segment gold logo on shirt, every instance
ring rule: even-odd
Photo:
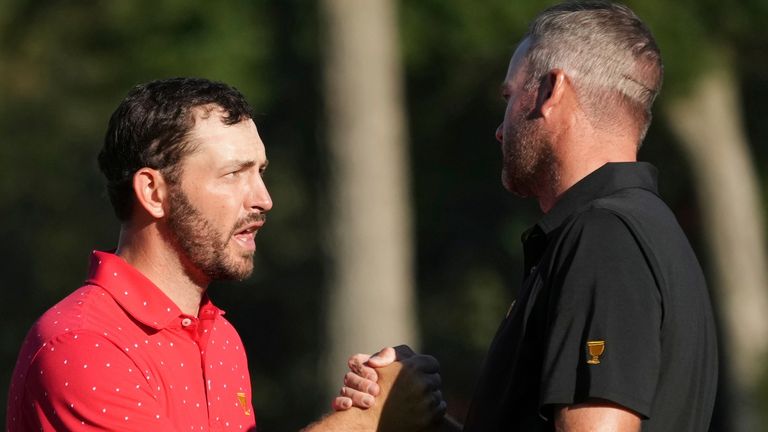
[[[588,354],[592,357],[586,362],[591,365],[595,365],[600,364],[600,356],[604,355],[605,349],[605,341],[601,340],[595,341],[587,341]]]
[[[248,408],[248,403],[245,392],[238,392],[237,395],[238,400],[240,405],[243,410],[245,415],[249,416],[251,415],[251,411],[249,407]]]

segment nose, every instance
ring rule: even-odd
[[[251,192],[248,205],[253,210],[258,210],[263,213],[265,213],[271,210],[273,206],[273,202],[263,179],[260,175],[256,175]]]
[[[503,123],[501,123],[497,128],[495,134],[496,139],[501,143],[503,143]]]

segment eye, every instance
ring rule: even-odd
[[[259,168],[259,174],[262,178],[265,177],[266,171],[266,166]]]
[[[243,171],[238,169],[227,173],[223,176],[226,178],[233,178],[238,177],[241,173]]]

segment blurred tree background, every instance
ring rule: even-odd
[[[321,3],[308,0],[235,0],[212,3],[199,0],[73,1],[1,0],[0,7],[0,219],[2,311],[0,318],[0,399],[3,407],[15,356],[25,333],[36,317],[83,282],[89,250],[114,248],[118,231],[95,161],[109,115],[132,85],[169,76],[201,76],[230,83],[244,92],[258,113],[255,119],[267,147],[271,167],[266,178],[276,205],[259,240],[255,275],[243,284],[215,284],[209,293],[236,325],[248,349],[258,420],[263,432],[297,430],[327,410],[332,396],[324,363],[329,351],[329,294],[333,292],[335,243],[329,240],[329,229],[338,229],[332,203],[335,167],[331,149],[324,63],[331,48]],[[391,3],[396,7],[401,78],[407,149],[405,178],[411,214],[416,321],[421,350],[440,359],[450,412],[462,418],[489,341],[514,295],[521,273],[520,233],[540,216],[535,203],[511,197],[500,184],[500,151],[493,135],[504,109],[497,91],[515,46],[530,19],[552,1],[464,0],[407,0]],[[723,275],[730,265],[715,253],[729,246],[721,238],[735,238],[752,255],[764,260],[765,220],[768,185],[768,109],[764,102],[768,96],[768,1],[737,1],[628,1],[657,35],[666,64],[666,78],[653,125],[639,156],[660,168],[660,191],[676,213],[707,270],[722,328],[723,386],[712,431],[766,430],[768,398],[768,368],[760,360],[765,343],[765,286],[744,287]],[[742,165],[714,174],[696,154],[711,154],[717,147],[690,144],[700,129],[706,137],[730,136],[741,143],[721,143],[742,155]],[[761,216],[757,228],[731,235],[731,227],[713,232],[719,217],[738,229],[746,224],[728,219],[747,213]],[[717,133],[721,120],[707,111],[707,97],[726,87],[712,105],[726,109],[728,134]],[[755,208],[740,207],[742,189],[753,192]],[[714,209],[708,199],[719,184],[724,190]],[[375,311],[380,304],[374,300],[359,307]],[[767,262],[751,263],[764,272]],[[753,327],[734,327],[747,320]]]

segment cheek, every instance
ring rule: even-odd
[[[517,107],[511,103],[507,107],[504,118],[504,125],[505,129],[509,129],[514,127],[519,117],[519,107]]]
[[[219,229],[231,229],[237,221],[240,215],[240,206],[237,205],[230,201],[220,200],[216,204],[216,205],[212,210],[211,217],[218,225]]]
[[[198,194],[192,204],[197,203],[196,208],[207,221],[213,225],[213,227],[219,230],[226,230],[230,229],[237,219],[239,214],[239,210],[238,206],[234,201],[232,194],[223,193],[220,191],[213,193],[207,191]]]
[[[510,113],[504,118],[503,129],[504,135],[507,141],[514,136],[517,127],[516,124],[516,118]]]
[[[511,103],[508,103],[505,109],[504,114],[503,121],[503,125],[505,128],[510,121],[512,114],[513,109],[511,105]]]

